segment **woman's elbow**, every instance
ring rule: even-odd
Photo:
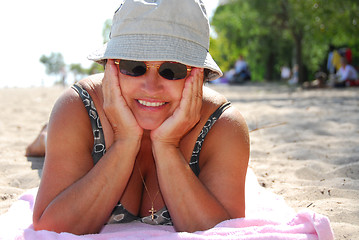
[[[33,227],[35,231],[46,230],[48,231],[59,232],[54,230],[56,229],[52,228],[49,224],[43,223],[45,222],[40,220],[42,219],[35,218],[37,219],[33,218]]]
[[[79,235],[90,234],[94,234],[99,233],[102,228],[102,226],[98,227],[92,227],[84,226],[80,224],[68,224],[65,222],[60,222],[49,221],[41,219],[35,219],[34,217],[33,222],[33,227],[35,231],[39,231],[44,230],[50,231],[58,233],[65,232],[74,234]]]
[[[45,230],[41,223],[40,218],[41,217],[36,216],[34,212],[32,219],[33,221],[33,227],[35,231],[44,230]]]
[[[204,219],[204,218],[197,222],[192,222],[188,224],[174,224],[175,230],[178,232],[187,232],[192,233],[198,231],[203,231],[208,230],[214,227],[218,224],[224,221],[231,219],[230,215],[228,214],[224,214],[224,215],[213,217],[215,218],[208,219]]]
[[[60,232],[64,232],[59,229],[59,223],[56,227],[56,224],[51,223],[51,221],[49,221],[45,220],[40,217],[37,217],[33,216],[33,227],[35,231],[38,231],[45,230],[60,233]]]

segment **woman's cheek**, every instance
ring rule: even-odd
[[[121,91],[121,93],[123,97],[127,103],[128,104],[130,103],[129,98],[131,91],[131,84],[128,80],[124,79],[120,79],[119,77],[119,84]]]
[[[181,101],[183,93],[183,92],[185,85],[185,80],[177,80],[179,81],[176,87],[172,89],[175,89],[175,91],[173,91],[173,96],[175,96],[175,98],[177,101]]]

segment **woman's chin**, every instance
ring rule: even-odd
[[[156,123],[150,122],[142,122],[138,124],[140,125],[139,126],[143,129],[149,131],[151,131],[156,129],[163,123],[161,122],[162,123],[154,122]]]
[[[154,130],[161,126],[161,124],[169,117],[165,116],[157,116],[154,114],[152,115],[147,115],[143,116],[139,115],[135,115],[136,120],[138,124],[142,129],[150,131]]]

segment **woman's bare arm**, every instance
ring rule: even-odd
[[[239,112],[232,108],[225,111],[221,117],[212,128],[205,141],[200,155],[201,171],[198,179],[188,165],[189,160],[185,158],[179,147],[179,143],[182,137],[186,135],[187,131],[197,124],[200,118],[200,112],[207,112],[202,109],[209,105],[202,105],[202,72],[198,69],[194,69],[185,84],[180,105],[171,117],[166,120],[160,127],[151,132],[152,146],[161,193],[170,212],[176,230],[189,232],[207,229],[226,219],[244,216],[244,194],[245,178],[249,156],[249,141],[247,125]]]
[[[223,220],[245,216],[245,198],[244,194],[245,180],[249,156],[249,140],[247,126],[240,114],[234,109],[228,109],[212,128],[207,136],[202,149],[200,160],[205,162],[202,166],[198,179],[190,168],[187,161],[184,158],[180,150],[173,145],[168,145],[161,143],[155,143],[153,147],[155,154],[157,172],[162,194],[171,215],[172,220],[177,231],[186,231],[190,232],[208,229],[214,226]]]
[[[68,232],[79,234],[98,232],[106,221],[115,205],[122,195],[132,171],[134,162],[139,146],[139,141],[116,141],[98,163],[94,167],[91,154],[92,150],[93,139],[89,117],[80,98],[76,92],[70,89],[58,100],[51,115],[48,132],[46,156],[42,178],[34,210],[33,219],[35,230],[44,229],[59,232]]]

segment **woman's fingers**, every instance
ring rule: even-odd
[[[104,77],[103,84],[104,93],[106,98],[104,99],[110,101],[114,100],[113,97],[117,97],[119,93],[121,96],[121,91],[118,89],[120,88],[118,80],[118,72],[113,60],[109,59],[106,64]]]
[[[191,74],[186,80],[185,86],[183,91],[182,98],[180,105],[180,109],[185,117],[188,118],[190,113],[194,113],[194,111],[198,110],[198,106],[201,105],[202,101],[202,75],[203,77],[202,69],[196,68],[194,68],[191,72]]]
[[[191,74],[186,80],[184,88],[182,92],[182,98],[180,104],[171,117],[166,120],[160,127],[152,132],[151,135],[155,140],[163,141],[168,143],[171,142],[177,146],[180,140],[200,119],[200,114],[202,103],[202,86],[203,72],[199,68],[194,68],[191,73]]]
[[[113,60],[108,60],[107,65],[106,63],[105,73],[103,81],[103,88],[104,102],[103,107],[106,115],[111,124],[113,130],[115,135],[115,140],[119,139],[124,140],[135,137],[141,136],[143,131],[139,126],[133,114],[122,94],[119,82],[119,76],[117,68]]]
[[[202,104],[203,78],[203,69],[198,68],[194,68],[192,73],[190,77],[191,78],[190,80],[191,86],[186,94],[188,94],[187,98],[190,99],[186,102],[188,103],[186,112],[185,114],[187,118],[190,117],[192,122],[193,120],[195,125],[199,120],[200,112]]]
[[[198,71],[197,76],[194,82],[195,86],[193,92],[194,100],[195,102],[193,111],[199,114],[200,116],[201,106],[202,108],[203,94],[203,76],[204,70],[202,69],[198,69],[201,71]],[[200,117],[199,115],[198,118]]]

